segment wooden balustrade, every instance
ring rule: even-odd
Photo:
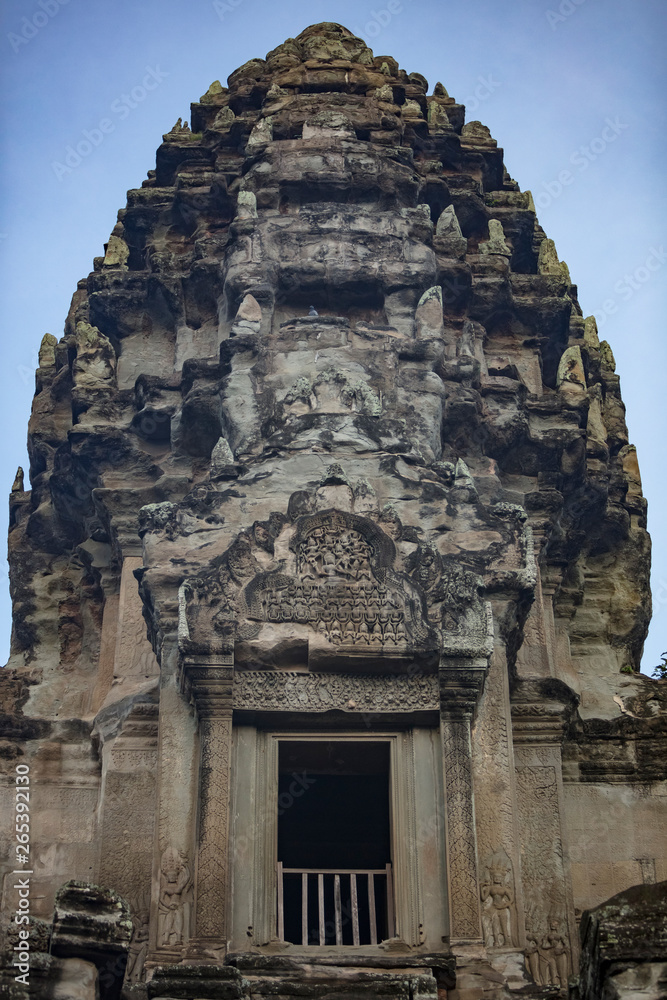
[[[381,938],[394,936],[394,913],[391,863],[381,869],[299,869],[283,867],[282,862],[277,862],[278,901],[277,906],[277,934],[280,941],[285,941],[285,876],[301,876],[301,898],[300,903],[301,945],[309,945],[309,939],[315,938],[316,945],[323,946],[327,943],[327,923],[331,922],[336,945],[340,946],[346,943],[354,945],[366,944],[378,945],[378,928]],[[312,886],[311,878],[317,879],[317,927],[312,934],[309,925],[309,890]],[[333,906],[325,898],[325,879],[333,879]],[[382,902],[376,894],[376,877],[384,880]],[[363,930],[360,930],[360,913],[366,900],[368,908]],[[344,937],[349,938],[349,933],[344,934],[344,922],[351,921],[351,941],[345,942]],[[343,891],[341,885],[341,877],[350,878]],[[366,899],[363,899],[365,877]],[[342,900],[345,893],[345,906]]]

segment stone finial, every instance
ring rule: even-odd
[[[248,292],[244,297],[239,306],[232,328],[232,333],[237,336],[243,334],[257,334],[260,330],[262,315],[261,307],[253,295]]]
[[[435,232],[435,246],[436,252],[440,252],[447,256],[463,258],[467,250],[467,239],[463,236],[453,204],[444,209],[437,221]]]
[[[444,338],[443,306],[442,291],[441,286],[432,286],[420,297],[415,316],[416,327],[415,331],[417,339]]]
[[[414,86],[420,87],[425,93],[429,90],[429,85],[427,79],[421,74],[417,72],[413,72],[408,75],[408,79],[410,83]]]
[[[604,423],[602,413],[602,386],[598,383],[591,387],[589,391],[590,400],[587,421],[586,435],[587,437],[587,449],[590,453],[592,446],[606,447],[607,435],[607,430]]]
[[[127,261],[129,257],[129,248],[123,237],[124,229],[123,224],[118,224],[110,235],[103,263],[103,267],[109,267],[118,268],[122,270],[127,270]]]
[[[566,391],[584,392],[586,388],[586,380],[580,348],[577,346],[573,346],[566,349],[561,357],[558,368],[557,377],[557,388],[562,388]]]
[[[205,104],[216,104],[223,95],[227,93],[227,89],[222,86],[219,80],[215,80],[211,84],[205,94],[200,97],[200,103]]]
[[[480,244],[479,248],[480,254],[487,254],[500,255],[508,257],[511,256],[512,250],[506,242],[504,231],[502,224],[499,220],[494,219],[490,219],[488,224],[489,230],[489,240],[485,243]]]
[[[482,325],[467,319],[464,322],[460,338],[459,338],[456,349],[457,357],[466,357],[475,358],[475,342],[478,328],[483,331]]]
[[[378,100],[383,101],[390,103],[393,103],[393,92],[392,88],[388,83],[379,88],[376,88],[375,92],[375,96]]]
[[[116,361],[115,351],[109,339],[94,326],[80,320],[76,326],[76,340],[77,354],[73,367],[74,382],[78,389],[86,389],[90,390],[110,388],[115,379]]]
[[[24,492],[24,472],[23,467],[19,466],[13,483],[11,489],[12,493],[20,492]]]
[[[276,83],[272,83],[267,92],[266,98],[269,100],[277,100],[289,96],[289,92],[284,88],[283,88]]]
[[[636,446],[631,443],[622,447],[618,454],[618,459],[622,467],[624,475],[629,485],[628,494],[637,496],[641,495],[641,478],[637,456]]]
[[[443,84],[439,80],[435,85],[434,89],[433,96],[438,97],[445,98],[449,98],[449,94]]]
[[[596,321],[595,316],[592,315],[585,318],[584,323],[584,336],[583,334],[584,343],[587,347],[594,348],[599,348],[600,344],[598,336],[597,322]]]
[[[570,284],[570,277],[569,270],[566,263],[559,260],[554,241],[546,237],[540,245],[538,257],[538,273],[558,275],[564,278]]]
[[[191,137],[193,134],[190,129],[188,122],[179,117],[176,123],[168,133],[163,134],[163,141],[167,142],[179,139],[185,137]]]
[[[476,500],[478,495],[474,480],[466,463],[460,457],[456,463],[455,467],[453,489],[455,491],[454,495],[464,502],[472,502]]]
[[[246,153],[251,153],[271,142],[273,138],[273,117],[267,117],[259,120],[253,128],[248,140],[246,148]]]
[[[216,115],[211,127],[214,130],[222,131],[228,129],[235,119],[236,117],[234,113],[230,107],[227,106],[222,108]]]
[[[242,190],[238,192],[237,205],[237,219],[244,219],[257,218],[257,203],[255,194],[246,190]]]
[[[210,476],[213,477],[223,474],[228,471],[229,467],[234,465],[234,456],[227,440],[223,435],[218,440],[213,449],[211,455]]]
[[[368,66],[373,66],[373,53],[363,40],[341,26],[332,22],[323,22],[308,27],[296,37],[295,41],[299,44],[303,60],[316,60],[320,62],[329,62],[340,59]]]
[[[46,333],[43,337],[40,345],[38,359],[39,357],[39,368],[46,368],[55,366],[55,348],[57,344],[57,338],[50,333]]]
[[[445,238],[446,237],[462,237],[462,233],[455,210],[453,205],[448,205],[442,212],[437,220],[435,233],[437,237]]]
[[[430,101],[428,105],[428,124],[431,129],[437,131],[442,131],[451,130],[452,127],[448,116],[444,107],[435,101]]]
[[[616,364],[613,352],[607,340],[600,342],[600,352],[602,363],[613,371],[616,369]]]
[[[464,144],[469,145],[477,145],[497,147],[497,141],[492,137],[489,129],[479,121],[472,121],[467,123],[462,127],[461,134],[461,138]]]
[[[410,119],[422,119],[423,115],[421,105],[416,101],[408,98],[401,107],[401,114],[403,118]]]

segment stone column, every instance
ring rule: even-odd
[[[525,913],[528,965],[533,976],[540,985],[567,987],[567,978],[577,966],[577,937],[564,826],[561,749],[564,729],[575,703],[574,696],[564,684],[552,679],[548,691],[544,682],[524,682],[518,685],[513,694],[512,712],[521,852],[521,874]]]
[[[194,858],[193,835],[197,789],[197,736],[193,709],[184,698],[179,684],[179,652],[175,633],[168,633],[163,641],[161,655],[157,780],[157,796],[158,802],[150,928],[150,949],[145,968],[180,962],[183,956],[183,950],[192,935],[193,862]]]
[[[481,933],[474,797],[472,772],[471,725],[473,713],[485,675],[486,661],[480,666],[474,663],[464,665],[446,660],[440,668],[441,719],[444,765],[448,884],[450,907],[450,937],[453,942],[481,942]]]
[[[195,878],[194,933],[188,952],[188,958],[200,957],[212,950],[217,954],[226,947],[228,934],[229,886],[229,846],[228,842],[232,727],[233,656],[225,654],[210,658],[204,663],[197,659],[189,659],[184,663],[183,674],[195,702],[199,724],[200,748],[198,835]]]
[[[513,755],[508,672],[504,643],[497,638],[473,728],[473,764],[480,884],[480,900],[482,904],[482,933],[487,948],[518,953],[523,951],[523,919],[516,811],[515,771]]]

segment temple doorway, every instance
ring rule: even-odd
[[[294,944],[315,946],[376,944],[394,934],[390,785],[390,750],[389,741],[312,739],[281,742],[279,752],[277,875],[278,938]]]

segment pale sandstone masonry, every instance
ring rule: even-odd
[[[31,491],[18,476],[11,494],[10,558],[14,620],[12,655],[3,679],[3,771],[12,802],[17,766],[30,768],[33,987],[63,997],[78,976],[80,996],[127,994],[154,996],[448,996],[459,1000],[561,993],[577,966],[578,917],[616,892],[666,878],[665,686],[637,673],[650,610],[646,508],[610,349],[578,307],[576,286],[536,219],[532,198],[510,178],[496,142],[443,88],[407,72],[337,24],[317,24],[213,86],[165,138],[146,182],[132,192],[92,273],[76,289],[62,339],[43,338],[29,435]],[[382,747],[389,753],[394,921],[382,945],[282,942],[277,907],[278,761],[288,739]],[[17,909],[13,812],[2,819],[8,853],[1,904],[6,923]]]

